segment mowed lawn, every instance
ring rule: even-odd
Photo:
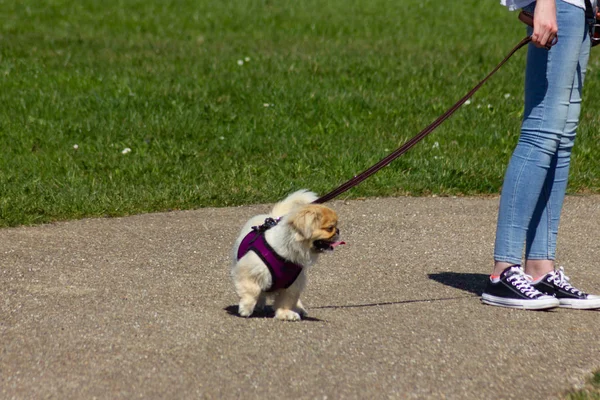
[[[380,160],[439,116],[489,72],[526,33],[523,25],[496,1],[350,0],[234,0],[166,1],[160,0],[68,1],[0,0],[0,227],[40,223],[63,219],[275,201],[291,191],[306,187],[323,194]],[[403,195],[486,195],[499,193],[506,164],[517,139],[522,110],[523,73],[526,51],[522,50],[446,123],[411,151],[356,188],[344,194],[342,198]],[[583,111],[571,172],[569,193],[600,193],[600,111],[599,51],[594,49],[588,74]]]

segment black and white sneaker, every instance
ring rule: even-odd
[[[486,304],[497,306],[535,310],[551,309],[559,306],[559,301],[555,297],[544,294],[531,285],[531,277],[525,274],[520,265],[514,265],[505,269],[501,274],[499,278],[493,279],[491,277],[482,296],[481,301]]]
[[[569,278],[565,275],[563,266],[560,268],[547,274],[532,284],[532,286],[543,293],[555,296],[559,301],[561,307],[579,309],[596,309],[600,308],[600,296],[587,294],[569,284]]]

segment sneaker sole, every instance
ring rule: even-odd
[[[560,306],[559,301],[553,297],[549,297],[538,299],[529,300],[513,299],[495,296],[484,293],[481,298],[482,302],[489,305],[497,306],[530,310],[541,310],[554,308]]]
[[[594,309],[600,309],[600,299],[589,300],[589,299],[585,300],[573,299],[559,299],[560,305],[558,306],[562,308],[579,309],[585,309],[589,310]]]

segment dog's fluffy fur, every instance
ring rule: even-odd
[[[337,225],[338,217],[334,210],[322,205],[310,204],[317,199],[316,194],[306,190],[299,190],[275,205],[271,213],[267,215],[258,215],[250,219],[243,228],[233,248],[233,262],[231,274],[237,293],[240,299],[238,311],[241,316],[248,317],[257,309],[263,309],[268,296],[274,298],[275,319],[296,321],[308,315],[300,300],[300,296],[306,284],[306,270],[316,262],[319,253],[323,251],[320,246],[315,246],[315,242],[335,245],[339,232]],[[265,239],[278,254],[287,260],[303,266],[302,272],[290,287],[272,292],[265,292],[272,284],[271,273],[258,255],[251,250],[239,260],[237,260],[238,249],[245,236],[251,231],[253,226],[262,225],[267,217],[277,218],[282,217],[278,224],[265,232]]]

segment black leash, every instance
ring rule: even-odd
[[[324,203],[333,199],[360,183],[380,170],[402,155],[427,136],[448,118],[461,106],[498,70],[520,49],[531,41],[531,37],[526,37],[518,43],[498,65],[481,81],[463,97],[448,110],[428,126],[393,152],[368,169],[359,174],[313,202],[319,204]]]
[[[520,49],[531,41],[531,37],[526,37],[519,42],[497,66],[481,81],[454,105],[431,124],[386,157],[374,165],[313,202],[319,204],[324,203],[335,198],[360,183],[380,170],[402,155],[427,136],[448,118],[462,105],[494,74]],[[592,48],[600,43],[600,12],[595,15],[595,22],[591,28]],[[518,17],[523,23],[533,27],[533,14],[523,11],[521,11]],[[548,49],[556,43],[557,37],[554,42],[547,45]],[[598,12],[598,8],[594,11]]]

